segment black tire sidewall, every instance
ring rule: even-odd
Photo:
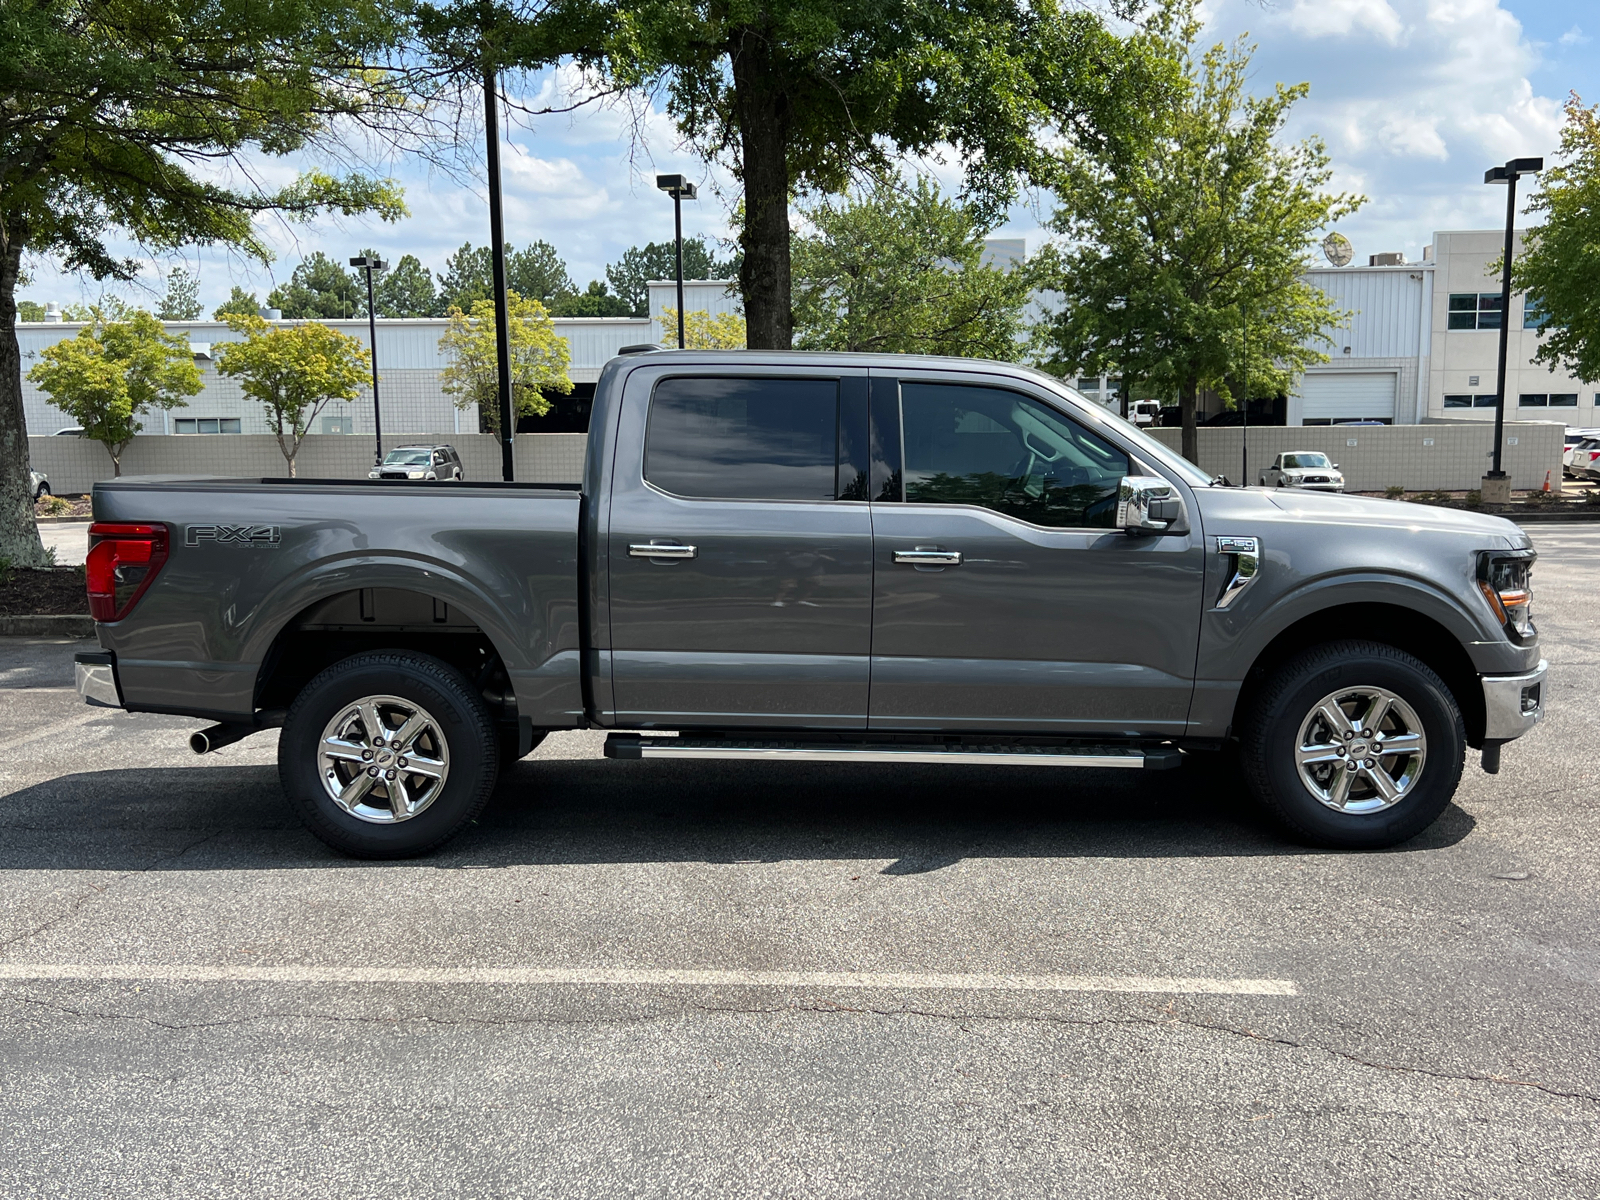
[[[284,791],[313,833],[334,848],[358,857],[391,858],[421,854],[448,839],[479,813],[493,788],[498,770],[496,734],[486,707],[461,674],[440,660],[412,652],[376,651],[347,658],[321,672],[297,697],[286,718],[279,744],[279,773]],[[417,703],[436,720],[449,750],[449,771],[442,792],[424,811],[405,821],[392,824],[367,822],[342,811],[327,793],[318,774],[317,749],[324,728],[344,707],[364,696],[391,695]]]
[[[1297,837],[1322,847],[1354,849],[1379,848],[1405,841],[1431,825],[1449,804],[1459,784],[1465,752],[1465,732],[1459,709],[1444,682],[1420,661],[1393,648],[1364,642],[1320,648],[1287,664],[1258,701],[1253,727],[1243,742],[1247,769],[1258,797]],[[1310,793],[1301,780],[1294,756],[1300,726],[1314,705],[1332,692],[1362,686],[1382,687],[1402,697],[1418,716],[1426,739],[1426,761],[1413,791],[1392,807],[1373,813],[1341,813],[1329,808]]]

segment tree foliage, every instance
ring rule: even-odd
[[[378,316],[392,318],[421,318],[439,315],[438,298],[432,273],[414,255],[405,254],[374,282],[374,299]],[[360,294],[360,314],[365,316],[366,306],[364,291]],[[375,253],[369,250],[363,254]]]
[[[537,241],[518,251],[506,245],[506,281],[508,290],[546,306],[577,291],[556,248],[545,241]],[[478,300],[493,298],[492,260],[489,247],[476,247],[468,243],[450,255],[439,281],[439,304],[444,313],[454,306],[468,312]]]
[[[260,316],[261,305],[254,292],[247,292],[237,284],[232,285],[230,296],[213,311],[213,319],[225,320],[230,316]]]
[[[120,476],[121,457],[130,441],[144,428],[140,418],[155,410],[182,406],[203,387],[185,336],[168,336],[155,316],[136,309],[124,320],[86,326],[75,338],[61,340],[40,352],[39,360],[27,377],[51,397],[51,402],[84,429],[84,436],[102,442],[112,460],[114,475]]]
[[[552,406],[542,392],[570,393],[573,386],[568,374],[569,356],[566,340],[557,334],[548,312],[540,300],[508,291],[512,409],[514,416],[544,416]],[[442,390],[454,396],[457,407],[464,410],[477,406],[480,431],[499,433],[500,424],[495,315],[493,299],[480,298],[467,310],[451,308],[449,325],[438,346],[450,361],[441,374]]]
[[[1021,263],[1009,270],[984,265],[985,237],[990,227],[967,206],[949,201],[924,177],[908,188],[896,180],[882,180],[854,198],[816,203],[805,212],[814,232],[799,235],[793,244],[794,312],[799,348],[933,354],[1009,359],[1018,357],[1024,310],[1032,288],[1034,272]]]
[[[166,278],[165,293],[154,314],[163,321],[194,321],[201,317],[203,308],[198,298],[199,282],[180,267],[171,271]]]
[[[1566,121],[1561,136],[1559,164],[1546,171],[1527,211],[1546,213],[1545,223],[1528,231],[1522,255],[1513,261],[1512,282],[1514,289],[1525,292],[1541,308],[1546,320],[1534,359],[1553,368],[1563,369],[1585,381],[1600,380],[1600,247],[1600,106],[1586,108],[1575,92],[1565,104]]]
[[[606,283],[599,281],[591,281],[584,292],[562,297],[553,302],[550,307],[551,315],[561,317],[625,317],[633,315],[629,305],[619,297],[609,293]]]
[[[326,320],[349,319],[366,313],[365,281],[319,249],[313,252],[294,268],[289,283],[277,286],[268,296],[267,307],[279,309],[286,320]]]
[[[1171,103],[1154,107],[1149,125],[1129,135],[1069,146],[1059,154],[1054,192],[1062,199],[1051,224],[1067,240],[1050,284],[1062,297],[1061,309],[1039,332],[1040,352],[1047,367],[1090,374],[1116,373],[1180,400],[1185,457],[1197,459],[1196,400],[1202,386],[1232,401],[1238,375],[1247,367],[1252,386],[1282,392],[1308,364],[1328,360],[1314,345],[1346,317],[1321,290],[1303,281],[1315,232],[1357,209],[1364,197],[1323,191],[1331,173],[1323,143],[1315,137],[1284,147],[1278,139],[1292,106],[1307,94],[1308,85],[1277,85],[1268,96],[1251,96],[1246,87],[1252,49],[1243,40],[1195,54],[1200,29],[1192,0],[1168,0],[1145,36],[1157,54],[1172,61],[1181,80]]]
[[[224,244],[265,262],[272,254],[252,218],[270,209],[296,220],[328,211],[398,217],[405,209],[390,181],[314,168],[282,186],[263,185],[256,155],[280,158],[333,142],[354,123],[379,132],[416,124],[418,110],[387,75],[364,68],[383,58],[399,33],[391,7],[361,0],[6,0],[0,22],[0,368],[0,552],[20,565],[40,565],[45,560],[31,512],[14,296],[24,251],[103,279],[130,279],[139,265],[114,248],[124,238],[155,254],[194,244]]]
[[[274,434],[285,459],[289,476],[295,476],[298,451],[322,409],[331,402],[351,402],[369,377],[371,362],[369,351],[356,339],[317,322],[280,326],[253,314],[229,314],[228,325],[245,336],[242,341],[225,344],[218,373],[239,379],[244,395],[264,406],[267,430]]]
[[[706,310],[690,310],[685,313],[685,349],[745,349],[747,341],[745,318],[734,313],[724,313],[713,316]],[[678,310],[672,307],[663,308],[660,319],[666,342],[675,346]]]
[[[669,241],[630,247],[618,262],[607,266],[605,275],[617,295],[627,306],[626,316],[642,317],[650,315],[648,283],[654,280],[676,280],[676,243]],[[726,279],[737,273],[737,262],[716,259],[703,238],[698,236],[683,239],[683,266],[685,279]]]

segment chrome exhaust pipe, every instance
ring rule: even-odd
[[[192,734],[189,739],[189,746],[196,755],[203,755],[212,751],[239,741],[258,731],[256,725],[227,723],[215,725]]]

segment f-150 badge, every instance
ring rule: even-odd
[[[276,548],[281,540],[281,527],[265,525],[228,525],[202,524],[186,526],[185,542],[186,546],[197,546],[205,542],[262,547]]]

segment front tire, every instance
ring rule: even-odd
[[[1402,843],[1430,826],[1449,804],[1460,781],[1466,745],[1464,723],[1454,698],[1439,676],[1416,657],[1378,642],[1346,641],[1319,645],[1296,656],[1271,676],[1255,698],[1241,734],[1242,761],[1253,794],[1295,838],[1315,846],[1343,849],[1376,849]]]
[[[459,671],[432,656],[399,650],[362,653],[341,661],[321,672],[300,693],[289,710],[279,742],[279,771],[283,789],[311,832],[332,847],[355,857],[381,859],[414,856],[438,847],[479,814],[494,788],[499,769],[495,724],[482,697]]]

